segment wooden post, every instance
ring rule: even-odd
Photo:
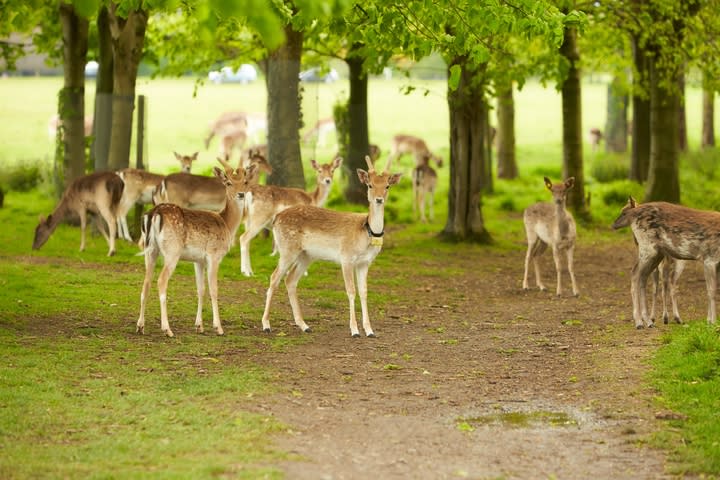
[[[146,139],[145,130],[147,110],[146,109],[146,97],[140,94],[137,98],[138,101],[137,106],[136,141],[136,169],[147,169],[147,163],[145,155],[146,151]],[[139,238],[140,234],[140,225],[144,206],[140,204],[136,204],[133,225],[135,235],[134,238]]]

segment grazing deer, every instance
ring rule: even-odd
[[[248,138],[252,138],[257,143],[260,132],[267,130],[267,120],[265,114],[242,112],[225,112],[213,122],[210,126],[209,132],[205,139],[205,148],[209,148],[210,142],[216,135],[222,139],[220,156],[224,159],[227,152],[228,156],[231,153],[232,147],[237,146],[241,147]]]
[[[417,210],[420,209],[420,217],[422,222],[428,222],[425,214],[426,202],[429,206],[430,220],[434,221],[434,193],[437,182],[437,173],[430,165],[430,155],[425,155],[422,160],[422,164],[414,168],[412,173],[413,189],[413,215],[417,217]]]
[[[46,218],[41,218],[36,228],[32,247],[35,251],[43,246],[57,227],[69,214],[74,213],[79,216],[81,224],[81,235],[80,252],[85,250],[85,233],[87,217],[87,212],[98,213],[107,223],[109,230],[109,236],[100,219],[96,215],[95,220],[98,228],[108,242],[109,246],[108,256],[115,255],[116,219],[116,213],[124,187],[123,181],[114,172],[95,172],[75,179],[65,190],[60,201],[52,213]]]
[[[127,168],[118,171],[117,173],[123,181],[125,185],[117,212],[118,226],[118,236],[128,241],[132,241],[127,222],[127,215],[131,207],[137,203],[144,205],[152,204],[152,195],[155,188],[163,179],[164,175],[152,173],[141,169]],[[174,151],[175,158],[180,162],[182,172],[190,173],[193,162],[197,160],[198,152],[196,152],[192,155],[181,155]]]
[[[591,128],[588,134],[588,139],[591,146],[592,151],[595,152],[599,146],[604,137],[602,131],[598,128]]]
[[[146,303],[158,255],[164,258],[164,265],[158,279],[158,284],[161,312],[161,329],[167,336],[172,337],[173,333],[169,325],[167,311],[167,288],[170,277],[181,259],[194,262],[198,302],[195,324],[197,333],[203,333],[202,309],[205,284],[203,276],[206,269],[213,313],[213,327],[218,335],[224,334],[219,315],[217,277],[220,263],[226,254],[241,222],[245,199],[242,172],[235,173],[226,165],[225,173],[215,166],[214,173],[225,189],[226,200],[224,208],[219,214],[211,211],[185,209],[173,204],[161,204],[154,207],[150,212],[143,216],[140,245],[145,259],[145,274],[141,295],[141,307],[136,329],[137,333],[144,333]]]
[[[56,115],[51,116],[48,122],[48,135],[51,140],[55,140],[57,133],[57,129],[62,125],[62,121],[57,113]],[[92,135],[93,125],[93,115],[84,115],[84,136],[87,137]]]
[[[382,248],[384,231],[384,209],[390,186],[397,184],[401,177],[399,173],[389,174],[391,159],[387,163],[384,173],[376,173],[370,158],[365,156],[369,171],[356,170],[360,181],[368,187],[369,213],[337,212],[309,205],[300,205],[289,208],[277,214],[273,226],[273,233],[280,255],[277,267],[271,275],[262,322],[263,330],[270,333],[269,312],[273,295],[283,277],[287,274],[285,282],[296,325],[304,332],[310,332],[310,327],[304,322],[297,295],[297,283],[312,262],[316,260],[333,261],[341,265],[350,311],[350,330],[353,337],[360,337],[356,319],[355,306],[356,293],[354,275],[357,279],[362,313],[362,326],[368,338],[375,336],[369,320],[367,304],[367,277],[369,267]]]
[[[394,136],[392,141],[390,155],[393,160],[397,159],[406,154],[413,154],[415,157],[415,166],[422,165],[426,156],[429,156],[436,164],[438,168],[442,167],[443,161],[441,157],[431,152],[423,139],[414,136],[398,134]]]
[[[545,176],[544,181],[553,198],[553,203],[540,202],[526,208],[523,216],[528,245],[525,261],[525,269],[523,283],[523,290],[529,290],[529,284],[528,280],[530,261],[532,260],[535,272],[536,282],[541,291],[547,290],[541,279],[538,258],[544,251],[549,244],[552,249],[557,277],[557,286],[556,293],[559,297],[562,293],[561,272],[561,254],[565,253],[574,297],[579,295],[574,272],[573,257],[576,240],[576,226],[573,218],[566,208],[567,193],[574,185],[574,177],[570,177],[562,183],[554,184]]]
[[[320,207],[324,205],[331,190],[334,171],[342,164],[342,158],[337,157],[329,164],[319,164],[312,159],[312,167],[317,172],[316,189],[312,192],[307,192],[301,189],[268,185],[250,185],[249,190],[252,194],[252,201],[248,206],[245,224],[245,231],[240,237],[241,259],[241,272],[248,277],[253,275],[250,258],[249,242],[264,229],[269,227],[276,215],[290,206],[305,204]],[[254,167],[250,167],[250,174]]]
[[[330,134],[336,132],[336,126],[333,117],[329,117],[318,120],[314,126],[303,135],[303,142],[306,144],[310,144],[315,138],[315,143],[320,147],[325,147],[327,144],[327,139]]]
[[[648,276],[662,263],[675,261],[675,271],[665,275],[663,281],[669,281],[671,302],[676,294],[676,284],[684,265],[683,260],[703,260],[709,304],[707,319],[708,323],[715,323],[716,316],[715,295],[717,280],[716,268],[720,260],[720,253],[718,239],[720,235],[720,213],[698,210],[663,202],[652,202],[640,204],[630,197],[627,204],[613,224],[613,230],[630,226],[638,247],[638,260],[632,270],[631,285],[631,295],[633,303],[633,316],[636,328],[653,327],[653,320],[647,309],[647,294],[646,289]],[[681,321],[673,301],[674,316],[676,321]]]

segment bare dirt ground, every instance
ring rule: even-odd
[[[574,257],[581,297],[555,296],[554,266],[548,251],[542,262],[548,292],[521,290],[524,253],[510,252],[492,256],[480,246],[470,255],[438,257],[422,265],[458,272],[453,277],[414,275],[412,264],[371,269],[370,279],[393,278],[402,286],[387,287],[402,298],[382,311],[370,304],[371,319],[378,338],[350,338],[346,312],[341,315],[313,306],[312,298],[321,296],[321,292],[299,291],[307,322],[313,327],[312,341],[284,352],[259,352],[257,361],[274,366],[285,388],[258,407],[289,425],[291,432],[277,439],[277,447],[294,455],[280,467],[290,479],[420,479],[465,478],[654,479],[667,477],[664,452],[646,446],[647,436],[660,426],[652,400],[653,391],[643,383],[649,360],[667,326],[636,331],[632,325],[628,274],[636,253],[630,238],[616,245],[579,244]],[[681,287],[681,314],[686,318],[703,318],[706,303],[702,273],[693,267],[685,272]],[[272,316],[273,326],[296,336],[285,291],[276,296]],[[343,290],[339,275],[338,283],[327,288]],[[381,255],[393,255],[390,248]]]

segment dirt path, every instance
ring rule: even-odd
[[[307,320],[313,328],[313,341],[285,352],[257,354],[263,365],[270,361],[287,388],[259,407],[291,426],[292,432],[278,439],[278,447],[292,453],[294,459],[280,466],[291,479],[426,478],[663,478],[664,453],[642,445],[644,436],[657,426],[650,392],[641,380],[664,327],[636,332],[632,325],[627,273],[634,260],[634,248],[629,244],[620,246],[579,245],[575,263],[582,296],[556,298],[553,292],[521,291],[523,255],[513,251],[489,258],[484,248],[461,257],[439,258],[425,265],[459,272],[451,277],[413,275],[411,265],[371,270],[371,289],[373,279],[393,279],[396,285],[410,286],[407,296],[381,313],[370,305],[377,339],[350,339],[346,315],[330,318],[329,309],[313,308],[322,292],[300,292]],[[688,319],[702,316],[704,292],[701,273],[691,269],[683,278],[681,311]],[[285,292],[275,301],[273,325],[293,335],[301,335],[292,325]],[[554,268],[549,254],[543,261],[545,282],[554,293]],[[342,289],[340,279],[328,289]]]

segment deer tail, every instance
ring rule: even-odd
[[[114,211],[117,207],[121,198],[124,190],[125,184],[122,178],[117,175],[115,175],[106,182],[106,189],[110,196],[110,205]]]

